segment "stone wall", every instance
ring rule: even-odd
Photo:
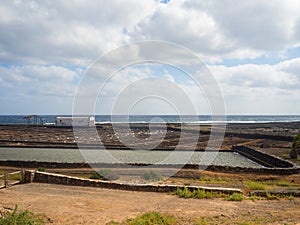
[[[286,160],[284,160],[278,157],[273,156],[258,150],[245,146],[233,146],[232,149],[242,155],[267,167],[280,168],[292,168],[296,166],[292,163]]]
[[[292,166],[284,168],[278,167],[274,168],[270,167],[261,168],[243,167],[219,166],[214,165],[204,166],[200,166],[196,164],[174,165],[160,165],[158,164],[150,166],[153,168],[177,168],[201,170],[205,170],[219,172],[247,173],[266,174],[272,174],[285,175],[296,174],[300,172],[300,168],[295,166],[291,163]],[[108,164],[104,163],[92,164],[90,165],[86,163],[57,163],[49,162],[27,161],[12,161],[6,160],[8,161],[0,161],[0,166],[12,166],[22,168],[37,168],[41,167],[48,168],[88,168],[92,167],[97,168],[125,168],[129,165],[119,164]],[[133,167],[138,168],[142,167],[149,166],[149,164],[130,164],[131,168]],[[242,155],[241,151],[238,152]],[[254,153],[254,151],[248,151]],[[252,157],[247,155],[246,157]]]
[[[120,183],[109,181],[96,180],[80,178],[63,175],[36,171],[36,172],[31,171],[27,171],[27,175],[29,173],[33,174],[28,177],[33,177],[33,182],[47,183],[67,185],[81,186],[96,187],[111,189],[124,190],[134,191],[153,192],[169,192],[167,193],[173,192],[177,190],[177,188],[182,188],[186,187],[192,191],[200,189],[228,194],[236,193],[242,193],[241,189],[231,188],[208,187],[194,186],[172,185],[150,184],[140,184],[124,183]]]

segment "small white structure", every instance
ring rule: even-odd
[[[55,122],[56,126],[83,126],[87,127],[94,126],[95,124],[95,118],[92,116],[85,116],[81,117],[56,117]]]

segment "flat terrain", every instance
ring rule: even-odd
[[[173,215],[181,221],[179,224],[192,224],[203,217],[208,218],[212,218],[218,224],[238,224],[249,221],[252,224],[300,224],[300,198],[294,198],[294,200],[261,200],[257,201],[245,200],[241,202],[232,202],[219,199],[208,200],[200,199],[182,199],[169,194],[122,191],[96,188],[67,186],[48,184],[30,183],[32,184],[20,185],[14,186],[10,188],[0,190],[0,209],[14,208],[15,203],[22,209],[28,209],[43,216],[48,221],[47,224],[70,225],[84,224],[87,225],[99,224],[97,225],[105,224],[111,220],[122,221],[127,218],[131,218],[143,213],[151,211],[158,211],[167,214]]]
[[[151,125],[143,124],[132,124],[129,129],[121,125],[114,127],[110,124],[105,124],[92,128],[80,128],[73,132],[73,128],[67,127],[44,126],[22,125],[0,125],[0,146],[56,147],[78,148],[76,143],[87,146],[99,145],[99,137],[106,148],[117,149],[128,149],[132,148],[139,149],[172,149],[176,148],[185,149],[205,149],[209,139],[211,127],[208,125],[182,125],[171,124],[166,127],[158,124]],[[232,145],[247,143],[249,145],[260,146],[265,143],[264,147],[275,148],[290,148],[293,137],[300,132],[300,122],[292,122],[288,123],[247,124],[231,124],[227,125],[225,137],[220,149],[230,149]],[[223,126],[218,126],[216,130],[222,130]],[[222,141],[222,136],[216,135],[216,139],[220,138]]]
[[[182,199],[170,194],[135,192],[84,187],[80,187],[46,184],[32,183],[30,184],[13,186],[7,189],[0,189],[0,211],[13,209],[16,204],[22,209],[28,209],[40,215],[46,219],[48,224],[70,225],[83,224],[87,225],[98,224],[105,224],[111,220],[120,221],[151,211],[157,211],[175,216],[180,224],[300,224],[300,198],[273,200],[245,200],[241,202],[232,202],[221,199]],[[164,149],[171,150],[178,146],[178,141],[181,134],[185,135],[184,141],[179,145],[181,149],[191,149],[194,144],[195,137],[197,137],[196,150],[204,150],[209,140],[210,126],[194,126],[178,127],[174,125],[168,127],[165,134],[163,127],[158,126],[154,129],[149,130],[145,124],[137,125],[132,126],[130,131],[115,133],[110,125],[97,126],[97,132],[106,148],[114,149],[147,148],[153,146],[157,149]],[[231,149],[232,145],[247,145],[265,152],[287,159],[291,149],[293,137],[300,132],[300,122],[291,123],[243,124],[228,124],[225,137],[220,148],[222,150]],[[97,140],[90,137],[90,129],[82,128],[79,133],[73,133],[72,128],[64,128],[41,126],[16,125],[10,126],[0,125],[0,146],[18,147],[22,146],[39,147],[77,148],[76,141],[87,146],[97,145]],[[282,190],[299,189],[300,175],[296,174],[287,176],[257,174],[223,173],[183,169],[174,177],[163,181],[167,183],[187,184],[241,188],[246,191],[245,182],[249,181],[264,182],[268,189]],[[93,171],[89,168],[46,168],[46,171],[88,178]],[[138,178],[136,172],[143,173],[142,169],[119,171],[134,181]],[[1,166],[0,173],[18,170],[20,168]],[[133,134],[136,138],[126,143],[121,141]],[[299,157],[293,162],[299,165]]]

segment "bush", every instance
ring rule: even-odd
[[[262,183],[253,181],[245,181],[244,184],[249,188],[252,190],[266,190],[266,185]]]
[[[40,167],[36,170],[40,172],[45,172],[45,168],[44,167]]]
[[[152,171],[149,171],[145,172],[142,176],[143,179],[149,181],[158,181],[162,179],[162,176],[159,174]]]
[[[283,181],[281,181],[277,183],[277,186],[287,187],[292,185],[291,184],[287,182]]]
[[[110,180],[115,180],[119,179],[119,176],[112,171],[110,170],[101,170],[97,172],[96,171],[92,173],[92,175],[88,178],[93,179]]]
[[[121,223],[116,222],[112,221],[106,224],[107,225],[121,225],[119,224],[126,225],[173,225],[176,223],[176,219],[174,217],[170,216],[162,215],[161,213],[157,212],[149,212],[147,213],[146,213],[133,219],[127,219],[125,222]]]
[[[175,190],[175,195],[176,195],[181,198],[193,198],[194,196],[194,194],[186,187],[183,188],[185,189],[177,188],[176,192]]]
[[[39,218],[31,212],[27,210],[23,211],[17,211],[17,206],[14,207],[16,208],[12,211],[14,212],[3,212],[2,214],[2,218],[0,215],[0,225],[43,225],[45,222],[41,219]]]
[[[238,193],[233,193],[233,194],[227,197],[226,200],[231,201],[242,201],[244,198],[242,194]]]
[[[188,198],[205,199],[203,198],[209,199],[219,197],[223,197],[226,195],[219,193],[210,191],[202,190],[204,189],[199,189],[192,191],[191,191],[186,187],[182,188],[184,189],[179,188],[176,190],[174,194],[181,198]]]
[[[271,194],[268,192],[266,192],[266,198],[269,200],[279,200],[280,198],[280,196],[278,195]]]
[[[204,198],[209,199],[214,197],[213,192],[207,191],[200,189],[196,190],[198,191],[194,191],[195,193],[195,198],[199,199],[203,199]]]

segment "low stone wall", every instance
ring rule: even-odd
[[[156,164],[151,166],[153,168],[171,168],[186,169],[205,170],[218,172],[243,173],[269,174],[284,175],[296,174],[300,172],[300,168],[293,165],[292,167],[284,168],[267,168],[269,167],[262,168],[242,167],[220,166],[213,165],[205,166],[198,165],[194,164],[176,165],[162,165]],[[41,167],[48,168],[92,168],[90,167],[97,168],[138,168],[148,166],[150,166],[149,164],[128,164],[130,165],[122,164],[96,163],[95,164],[81,163],[68,163],[50,162],[28,161],[15,161],[5,160],[0,162],[0,166],[12,166],[22,168],[37,168]],[[249,157],[248,155],[245,157]]]
[[[232,149],[242,155],[267,167],[284,168],[292,168],[296,166],[292,163],[286,160],[284,160],[278,157],[274,156],[268,154],[252,148],[245,146],[233,146]]]
[[[118,183],[110,181],[95,180],[73,177],[64,175],[35,171],[37,172],[31,171],[27,171],[27,177],[33,177],[33,182],[47,183],[69,185],[80,186],[97,187],[110,189],[125,190],[133,191],[154,192],[173,192],[177,190],[177,188],[182,188],[186,187],[192,191],[200,189],[228,194],[236,193],[242,193],[241,189],[231,188],[205,187],[197,186],[170,185],[150,184],[142,184],[122,183]]]
[[[263,197],[267,197],[269,193],[270,196],[271,195],[280,196],[284,195],[287,196],[300,197],[300,190],[272,190],[268,191],[260,190],[255,190],[257,191],[252,191],[251,190],[250,195],[260,196]]]

